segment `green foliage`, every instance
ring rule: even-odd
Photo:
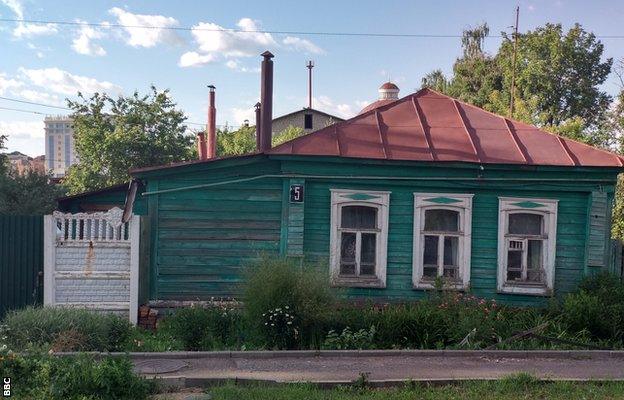
[[[227,126],[222,130],[217,130],[217,156],[221,157],[246,154],[256,151],[256,141],[255,126],[243,126],[236,130],[230,130]],[[272,146],[276,146],[285,142],[296,138],[304,134],[303,129],[294,126],[290,126],[272,137]]]
[[[181,309],[162,321],[159,330],[163,334],[180,342],[185,350],[218,350],[236,348],[241,344],[242,320],[239,310],[220,307],[203,308],[201,307],[194,306]]]
[[[142,96],[136,92],[131,96],[120,96],[115,99],[106,94],[97,93],[88,99],[79,94],[80,101],[67,101],[73,112],[72,116],[76,151],[81,163],[71,166],[64,182],[72,193],[76,193],[122,183],[129,179],[128,171],[133,168],[151,166],[191,159],[194,151],[194,137],[186,134],[185,117],[183,112],[177,109],[167,90],[159,91],[152,85],[150,94]]]
[[[299,329],[297,323],[297,319],[290,307],[288,305],[269,310],[263,314],[263,324],[260,325],[263,336],[268,339],[267,341],[272,346],[278,349],[291,349],[297,347],[299,336]]]
[[[227,126],[222,130],[218,130],[217,135],[217,147],[216,152],[219,157],[248,154],[256,150],[255,126],[243,126],[236,130],[230,130]]]
[[[323,325],[323,321],[327,319],[335,301],[334,296],[328,285],[327,270],[310,265],[300,266],[297,261],[291,259],[262,257],[257,264],[250,267],[248,275],[245,280],[244,291],[244,301],[247,317],[251,327],[261,334],[265,333],[263,315],[270,311],[288,304],[297,319],[297,325],[301,330],[298,346],[320,346]],[[268,347],[274,347],[273,337],[265,334],[262,338]]]
[[[4,175],[0,175],[0,214],[25,215],[39,215],[48,214],[57,208],[56,198],[63,196],[66,192],[63,186],[51,183],[50,176],[41,174],[34,171],[29,171],[24,175],[19,175],[13,172],[10,172]]]
[[[102,314],[91,311],[71,308],[41,307],[37,308],[30,307],[9,312],[2,322],[2,331],[0,336],[6,336],[6,344],[13,349],[22,349],[45,346],[56,351],[118,351],[122,349],[130,334],[131,326],[125,318],[110,314]]]
[[[624,285],[618,277],[604,273],[585,279],[579,287],[579,291],[565,296],[562,307],[562,315],[565,322],[573,332],[589,332],[593,339],[603,340],[620,341],[624,338]]]
[[[289,126],[281,132],[276,135],[272,139],[272,146],[276,146],[304,135],[304,130],[300,127],[291,126]]]
[[[559,381],[543,382],[528,374],[517,374],[499,380],[483,381],[469,381],[448,385],[429,385],[412,382],[404,387],[390,388],[370,388],[364,374],[350,387],[340,387],[332,389],[321,388],[317,386],[305,384],[273,385],[237,385],[233,383],[212,388],[210,392],[214,400],[234,400],[243,399],[266,400],[406,400],[500,400],[541,399],[558,400],[581,399],[619,399],[624,389],[624,382],[571,382]]]
[[[562,135],[594,145],[605,147],[612,146],[615,142],[614,131],[607,122],[610,96],[600,88],[611,71],[612,59],[602,60],[604,46],[591,32],[587,32],[578,23],[565,33],[560,24],[548,24],[518,35],[517,58],[515,74],[514,111],[513,117]],[[490,30],[486,23],[475,28],[465,30],[462,39],[463,55],[453,64],[453,77],[447,78],[438,69],[423,78],[423,86],[430,87],[493,112],[505,115],[509,112],[512,76],[514,72],[513,59],[514,39],[503,33],[504,40],[494,56],[485,53],[481,47]]]
[[[154,384],[140,377],[133,373],[133,366],[129,358],[117,357],[108,357],[98,360],[86,355],[71,357],[58,357],[42,354],[18,355],[14,353],[9,354],[0,352],[0,375],[4,377],[11,377],[13,383],[12,388],[14,397],[37,400],[69,400],[96,399],[109,400],[124,399],[133,400],[147,399],[149,394],[154,391]]]
[[[374,325],[369,330],[361,329],[357,331],[353,331],[347,326],[339,335],[335,330],[330,330],[326,336],[323,346],[324,349],[341,350],[362,350],[375,349],[374,340],[376,330]]]

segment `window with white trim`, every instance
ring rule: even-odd
[[[390,192],[344,190],[331,189],[331,216],[330,257],[331,279],[333,285],[338,286],[361,287],[376,287],[383,288],[386,284],[386,265],[389,201]]]
[[[557,200],[547,199],[515,198],[504,198],[500,197],[499,203],[498,256],[498,290],[505,293],[511,293],[545,295],[552,293],[554,282],[556,238],[557,208]]]
[[[414,193],[414,236],[413,259],[413,284],[415,288],[432,288],[438,278],[444,279],[445,287],[456,288],[465,288],[469,285],[470,277],[471,231],[472,194],[448,194]]]

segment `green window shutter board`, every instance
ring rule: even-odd
[[[604,267],[605,265],[607,228],[607,221],[608,207],[607,194],[603,192],[592,192],[591,200],[590,219],[590,227],[588,247],[588,265],[591,266]]]

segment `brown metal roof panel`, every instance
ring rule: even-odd
[[[525,163],[525,159],[517,147],[512,136],[510,135],[504,119],[464,103],[457,102],[458,109],[462,115],[466,125],[466,129],[471,133],[474,143],[478,150],[482,162],[487,163]]]
[[[303,136],[297,141],[293,142],[292,151],[293,154],[317,155],[340,156],[341,155],[339,149],[336,136],[333,127],[328,127],[316,132],[314,136],[310,135]]]
[[[404,160],[432,161],[431,151],[425,137],[425,135],[410,98],[405,101],[398,102],[395,106],[380,112],[380,118],[382,125],[385,130],[387,141],[387,149],[388,157]]]
[[[340,144],[340,155],[347,157],[374,158],[386,158],[384,150],[383,143],[375,114],[373,113],[353,119],[349,122],[336,126]]]
[[[536,165],[551,165],[572,166],[576,165],[570,157],[560,143],[557,136],[540,130],[533,126],[516,121],[510,121],[510,124],[514,130],[517,136],[519,141],[524,147],[531,161],[529,164]]]
[[[624,164],[621,157],[615,154],[606,151],[591,147],[591,146],[568,139],[562,138],[563,141],[571,153],[578,161],[580,165],[587,166],[621,167]]]

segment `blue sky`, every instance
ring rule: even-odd
[[[200,28],[194,31],[186,31],[55,25],[0,22],[0,96],[62,106],[66,97],[73,98],[76,91],[121,93],[146,92],[152,83],[159,88],[168,88],[191,122],[206,123],[207,83],[217,86],[217,124],[239,125],[245,118],[252,119],[254,102],[258,101],[260,53],[267,49],[275,54],[274,116],[306,106],[307,90],[306,60],[314,59],[314,107],[345,117],[354,115],[368,102],[375,100],[378,86],[389,77],[401,87],[401,96],[419,88],[422,76],[437,67],[448,73],[460,51],[460,38],[392,38],[308,35],[304,34],[218,33],[200,29],[229,28],[251,30],[314,32],[358,32],[460,35],[463,29],[485,21],[494,35],[502,31],[510,32],[516,4],[520,6],[520,32],[550,22],[560,22],[567,28],[577,21],[598,36],[623,35],[624,1],[575,1],[563,0],[541,1],[367,1],[189,1],[74,1],[0,0],[0,18]],[[44,152],[42,115],[0,109],[0,133],[9,134],[8,148],[34,156]],[[0,99],[0,107],[55,114],[64,111]],[[624,39],[605,39],[605,57],[624,58]],[[616,79],[613,75],[603,88],[613,94],[618,90]],[[501,39],[489,38],[485,50],[496,51]]]

